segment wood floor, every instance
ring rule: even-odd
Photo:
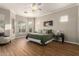
[[[52,42],[46,46],[42,46],[38,44],[32,42],[28,42],[25,38],[19,38],[21,39],[16,39],[11,42],[11,43],[4,45],[0,45],[0,55],[3,56],[79,56],[79,46],[78,45],[70,44],[66,43],[62,44],[59,42]]]

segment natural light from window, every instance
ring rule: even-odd
[[[63,16],[60,17],[60,22],[68,22],[68,15],[65,15]]]

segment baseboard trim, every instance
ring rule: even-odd
[[[27,36],[19,36],[15,37],[15,39],[21,38],[25,38]]]
[[[79,43],[67,41],[64,42],[69,43],[70,43],[74,44],[79,45]]]
[[[75,42],[65,41],[63,42],[74,44],[79,45],[79,43]],[[58,40],[61,42],[63,40]]]

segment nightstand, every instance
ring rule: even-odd
[[[64,34],[63,33],[59,33],[61,34],[54,35],[55,40],[58,41],[60,38],[62,41],[63,44],[64,42]]]

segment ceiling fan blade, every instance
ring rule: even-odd
[[[38,3],[38,5],[41,5],[41,3]]]
[[[33,2],[32,7],[36,5],[36,3],[34,3]]]

